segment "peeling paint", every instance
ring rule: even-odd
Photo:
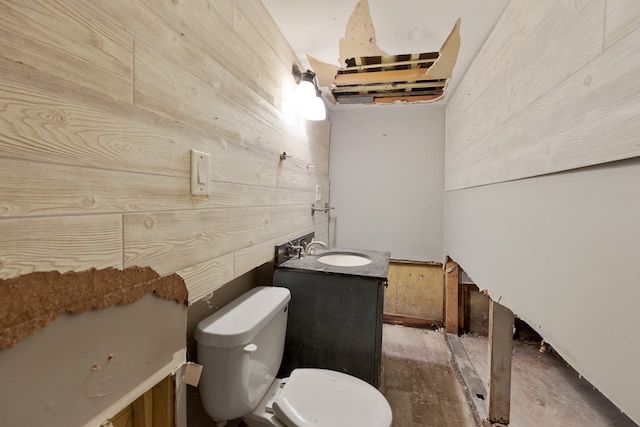
[[[62,274],[57,271],[29,273],[15,278],[0,280],[0,348],[10,348],[27,336],[33,334],[50,323],[60,314],[64,312],[78,314],[91,309],[100,309],[119,304],[129,304],[138,300],[148,293],[167,299],[171,299],[186,305],[188,301],[188,292],[183,279],[177,273],[161,277],[152,268],[130,267],[122,271],[114,268],[92,269],[80,272],[67,272]]]

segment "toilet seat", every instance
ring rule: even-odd
[[[288,427],[321,427],[325,426],[338,427],[349,427],[361,425],[371,427],[390,427],[392,419],[391,408],[382,394],[374,387],[364,381],[349,375],[334,371],[321,369],[306,369],[300,368],[294,370],[276,398],[273,402],[273,411],[279,421],[283,422]]]

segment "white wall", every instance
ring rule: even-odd
[[[637,305],[640,300],[640,220],[640,185],[632,185],[640,179],[640,159],[534,178],[451,192],[446,193],[445,239],[448,252],[471,276],[481,289],[487,288],[492,298],[511,308],[516,314],[539,332],[570,364],[596,387],[637,421],[640,417],[637,398],[640,394],[640,376],[635,366],[640,358],[640,342],[637,338],[640,316]]]
[[[640,321],[637,303],[640,298],[640,159],[638,155],[640,128],[640,95],[637,76],[640,63],[637,46],[640,41],[640,2],[595,0],[578,3],[548,0],[535,2],[511,2],[448,106],[447,115],[445,251],[465,269],[478,285],[533,327],[581,374],[634,420],[640,423],[640,373],[635,367],[640,357],[640,342],[636,339]]]
[[[442,261],[443,176],[445,111],[443,107],[422,104],[416,105],[386,107],[382,106],[363,109],[339,109],[331,114],[332,127],[330,160],[331,204],[336,209],[330,212],[331,244],[338,247],[390,251],[392,259],[405,259],[419,261]]]
[[[80,314],[62,313],[46,327],[20,341],[14,348],[0,350],[0,376],[2,380],[0,391],[0,426],[97,426],[117,413],[165,377],[171,374],[184,364],[186,356],[185,337],[187,309],[183,304],[149,294],[130,304],[116,305],[101,309],[90,309]]]

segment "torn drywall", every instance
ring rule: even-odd
[[[378,47],[376,41],[375,28],[371,16],[368,0],[360,0],[356,5],[348,22],[344,38],[340,39],[339,44],[339,55],[340,53],[339,63],[343,65],[347,58],[358,56],[378,56],[387,55],[383,50]]]
[[[177,273],[161,277],[152,268],[130,267],[122,271],[114,268],[92,269],[80,272],[67,272],[63,274],[56,271],[31,273],[14,278],[0,280],[0,348],[11,348],[23,338],[36,332],[54,320],[60,313],[67,312],[78,314],[92,308],[99,309],[118,304],[128,304],[134,302],[149,293],[184,304],[188,304],[188,292],[183,279]]]
[[[356,5],[347,24],[344,37],[339,40],[339,66],[322,62],[307,53],[307,58],[318,79],[320,86],[332,89],[325,96],[330,102],[341,104],[434,101],[443,97],[458,57],[461,42],[460,33],[461,18],[457,19],[450,33],[442,45],[439,52],[405,53],[397,55],[388,55],[377,45],[375,29],[367,0],[360,0]],[[344,77],[349,76],[350,83],[343,84],[339,82],[338,76]]]
[[[461,18],[458,18],[451,32],[440,48],[438,60],[429,68],[428,73],[435,77],[448,79],[452,76],[454,67],[459,53],[461,41],[460,32]]]

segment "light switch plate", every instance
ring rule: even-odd
[[[317,202],[321,201],[321,185],[316,185],[315,192],[315,201]]]
[[[208,196],[210,191],[210,174],[209,170],[210,160],[210,154],[194,150],[191,150],[191,194],[194,196]]]

